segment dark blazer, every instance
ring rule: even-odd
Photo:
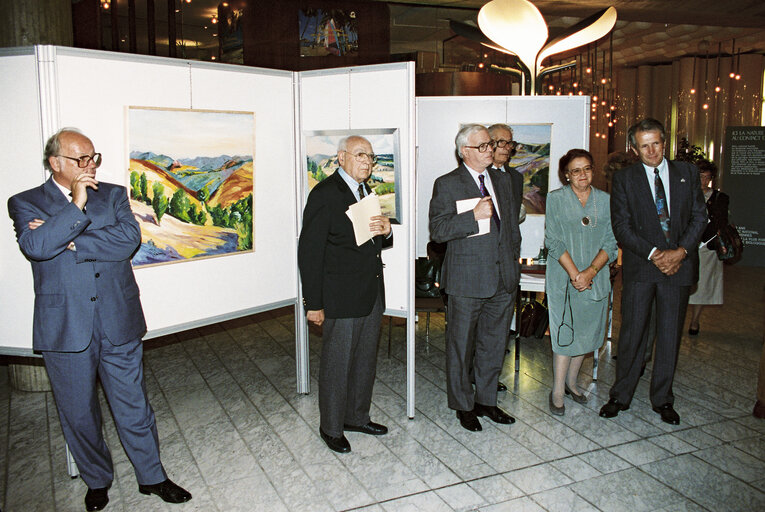
[[[350,205],[356,202],[356,198],[337,171],[313,188],[308,197],[303,216],[303,224],[298,245],[298,261],[301,277],[305,310],[324,310],[326,318],[359,318],[367,315],[371,312],[379,290],[383,291],[383,308],[384,304],[384,286],[381,250],[393,244],[392,234],[388,237],[378,236],[359,247],[356,243],[352,223],[345,213]],[[372,193],[367,185],[367,193]]]
[[[707,219],[697,168],[685,162],[669,161],[670,227],[670,242],[666,241],[660,225],[655,204],[643,164],[637,163],[622,169],[614,174],[611,196],[611,215],[614,234],[623,249],[623,278],[628,281],[647,282],[667,282],[679,286],[689,286],[694,284],[698,277],[698,247]],[[662,250],[684,247],[688,254],[677,273],[667,277],[647,258],[653,247]]]
[[[479,189],[466,167],[462,164],[458,168],[435,180],[429,211],[430,238],[437,242],[448,242],[442,270],[442,288],[446,293],[465,297],[486,298],[494,295],[501,274],[507,292],[515,291],[519,278],[519,264],[521,237],[518,225],[519,206],[510,175],[492,169],[488,171],[494,191],[493,204],[498,208],[501,221],[501,228],[498,238],[487,235],[468,237],[478,232],[478,225],[471,210],[458,214],[456,210],[456,201],[472,198],[481,197]],[[499,262],[491,255],[499,253]]]
[[[517,197],[516,203],[517,213],[520,216],[520,209],[522,204],[523,198],[523,177],[521,173],[514,168],[509,166],[508,164],[504,164],[504,172],[511,177],[513,190]],[[492,166],[488,167],[492,169]]]
[[[706,202],[706,209],[708,216],[709,222],[706,226],[701,238],[702,243],[714,238],[711,243],[707,244],[708,250],[716,250],[717,243],[718,239],[713,237],[724,227],[729,224],[728,216],[729,196],[721,191],[714,190]]]
[[[31,263],[34,281],[35,300],[34,307],[33,346],[35,350],[73,352],[84,350],[90,342],[93,330],[95,306],[97,301],[103,329],[112,344],[120,345],[144,336],[146,327],[139,297],[139,292],[129,260],[141,241],[140,228],[132,213],[124,187],[100,182],[98,191],[88,189],[87,214],[68,201],[50,178],[43,185],[12,196],[8,201],[9,214],[13,220],[20,249]],[[45,223],[33,231],[27,224],[35,218],[43,219]],[[67,250],[67,245],[75,241],[76,251]]]

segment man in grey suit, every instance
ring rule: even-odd
[[[142,363],[142,340],[146,327],[130,259],[141,240],[140,230],[131,210],[124,187],[101,182],[96,179],[96,169],[101,165],[101,154],[95,152],[92,142],[75,128],[64,128],[47,140],[43,163],[52,174],[45,184],[10,197],[8,207],[21,251],[31,263],[35,290],[33,348],[42,353],[58,409],[63,433],[88,489],[85,498],[86,510],[102,510],[108,503],[108,490],[114,477],[111,457],[102,434],[102,421],[96,384],[99,379],[111,408],[120,439],[133,465],[141,494],[157,494],[166,502],[179,503],[191,500],[191,495],[168,478],[159,458],[159,444],[154,414],[146,395]]]
[[[463,428],[474,432],[482,429],[478,416],[486,416],[497,423],[510,424],[516,420],[497,407],[497,385],[503,359],[512,306],[519,279],[520,236],[516,195],[509,175],[492,169],[486,170],[492,162],[494,144],[486,128],[477,124],[469,124],[460,130],[455,138],[456,149],[462,162],[459,167],[435,181],[429,212],[430,235],[435,242],[448,242],[442,273],[442,288],[449,296],[446,351],[448,406],[455,410]],[[475,391],[471,384],[469,373],[473,353],[474,363]],[[463,211],[463,200],[477,201],[474,206]],[[489,225],[488,232],[480,233],[479,221]]]
[[[612,418],[628,408],[640,378],[647,338],[644,334],[654,298],[656,302],[657,337],[655,344],[655,357],[650,389],[650,400],[654,411],[661,415],[662,422],[677,425],[681,420],[674,408],[672,386],[690,288],[698,280],[698,245],[707,222],[706,211],[697,168],[685,162],[668,161],[664,158],[665,130],[658,120],[647,118],[633,125],[628,132],[631,147],[642,161],[614,173],[611,197],[611,214],[614,233],[623,250],[622,322],[619,339],[616,379],[610,391],[610,400],[600,409],[600,417]]]
[[[385,299],[381,250],[393,244],[390,220],[382,215],[372,217],[369,225],[373,238],[359,246],[356,242],[353,226],[346,213],[349,207],[373,192],[366,183],[376,162],[371,144],[364,137],[350,136],[340,140],[337,157],[341,168],[313,188],[307,200],[298,247],[298,259],[307,320],[324,328],[319,377],[320,436],[329,448],[339,453],[351,452],[351,447],[343,431],[350,431],[373,435],[384,435],[389,430],[383,425],[372,422],[369,415],[376,367],[377,348]]]
[[[519,209],[519,224],[524,222],[526,215],[526,210],[523,204],[523,178],[522,174],[508,164],[511,158],[516,152],[517,143],[513,139],[513,133],[512,129],[508,124],[498,123],[489,126],[488,130],[491,137],[495,144],[493,152],[493,161],[490,167],[505,173],[509,174],[512,179],[513,189],[517,197],[516,207]]]

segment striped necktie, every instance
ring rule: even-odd
[[[670,222],[669,211],[664,187],[659,172],[659,168],[654,168],[655,178],[654,182],[655,190],[655,201],[660,224],[666,240],[669,244],[670,238]]]

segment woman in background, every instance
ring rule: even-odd
[[[707,161],[698,163],[700,181],[706,204],[709,221],[701,239],[703,245],[699,251],[699,279],[695,289],[689,299],[691,317],[688,335],[698,335],[700,327],[699,323],[703,305],[723,305],[723,263],[718,259],[716,250],[719,243],[717,235],[718,231],[728,224],[728,211],[729,199],[728,195],[715,189],[717,169],[714,163]]]
[[[548,260],[546,272],[546,291],[548,303],[553,357],[554,385],[549,397],[549,407],[552,414],[561,415],[565,414],[564,393],[580,404],[588,401],[576,384],[584,355],[598,349],[604,341],[609,296],[611,287],[607,265],[617,257],[617,245],[611,226],[609,194],[591,186],[593,174],[593,157],[587,150],[573,148],[560,159],[558,174],[563,187],[549,193],[547,197],[545,231],[545,244],[548,250]]]

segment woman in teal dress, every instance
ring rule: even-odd
[[[584,355],[598,349],[604,341],[610,284],[607,264],[617,257],[617,244],[612,231],[610,212],[610,198],[607,193],[592,187],[593,157],[587,150],[573,148],[560,159],[558,174],[563,187],[550,192],[547,197],[545,228],[545,242],[548,252],[546,275],[546,294],[548,303],[553,357],[554,385],[549,397],[549,408],[553,414],[564,415],[564,393],[579,403],[586,403],[587,399],[577,386],[577,379]]]

